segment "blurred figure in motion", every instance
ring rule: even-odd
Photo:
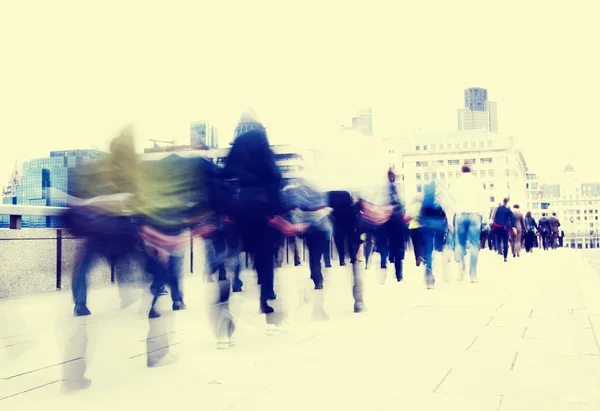
[[[268,315],[275,311],[267,302],[276,298],[274,290],[274,266],[278,243],[278,231],[287,236],[297,235],[303,230],[282,218],[283,208],[280,199],[281,175],[276,165],[274,155],[269,145],[265,128],[252,113],[245,113],[236,130],[236,136],[228,155],[223,172],[231,197],[227,212],[241,238],[244,251],[252,254],[260,285],[260,311]],[[267,323],[274,324],[277,320],[267,316]]]
[[[526,225],[522,214],[520,210],[520,206],[517,204],[513,204],[513,215],[514,215],[516,234],[513,230],[513,236],[512,234],[510,243],[513,258],[520,257],[520,253],[522,241],[523,233]]]
[[[120,286],[127,279],[131,279],[129,259],[135,251],[138,238],[135,227],[127,214],[131,214],[132,202],[137,192],[137,156],[135,152],[132,130],[127,128],[111,142],[110,153],[92,162],[75,177],[68,200],[69,208],[63,217],[67,228],[75,235],[84,238],[84,244],[77,256],[73,273],[72,290],[75,305],[74,312],[75,316],[83,316],[92,314],[87,306],[87,277],[97,258],[103,258],[116,267],[117,275],[123,306],[131,304],[134,299],[130,289]]]
[[[508,250],[508,244],[509,234],[515,226],[515,222],[514,215],[508,206],[509,198],[503,198],[503,204],[495,209],[493,217],[493,229],[496,237],[498,250],[502,252],[504,258],[504,262],[507,262]]]
[[[325,194],[315,189],[306,180],[298,179],[293,184],[284,187],[282,199],[285,209],[294,215],[292,222],[309,224],[304,235],[309,253],[309,259],[310,277],[314,284],[314,290],[322,290],[324,285],[324,279],[322,271],[322,258],[327,247],[327,240],[333,230],[329,217],[332,209],[327,206],[327,199]],[[323,299],[322,292],[318,292],[313,312],[313,319],[327,319],[323,306]]]
[[[448,228],[447,216],[452,216],[452,206],[450,197],[445,188],[435,176],[431,181],[423,186],[423,201],[418,218],[419,223],[423,229],[424,241],[425,281],[428,289],[434,288],[435,278],[433,274],[433,251],[435,250],[442,255],[444,248],[445,233]]]
[[[532,252],[535,245],[535,237],[538,227],[536,222],[532,215],[531,211],[528,211],[524,220],[525,224],[524,230],[525,232],[525,248],[527,253]]]
[[[357,217],[356,210],[352,196],[349,191],[331,191],[327,193],[329,206],[332,208],[333,236],[334,241],[339,258],[340,266],[346,266],[346,250],[347,248],[351,264],[355,263],[359,245],[357,241]]]
[[[411,218],[409,225],[410,236],[414,253],[416,265],[417,267],[420,266],[423,261],[423,234],[417,218]],[[411,203],[408,212],[409,216],[417,216],[419,213],[423,199],[422,196],[416,196]]]
[[[556,212],[553,212],[551,217],[549,219],[550,227],[550,231],[551,245],[552,249],[556,249],[558,245],[559,232],[559,228],[561,225],[559,220],[556,216]]]
[[[389,168],[387,176],[387,184],[384,194],[383,192],[384,199],[381,203],[391,206],[392,212],[391,216],[384,224],[377,228],[377,236],[376,245],[381,257],[381,282],[384,283],[387,276],[387,264],[388,254],[390,257],[390,261],[394,263],[396,280],[399,282],[403,280],[403,261],[405,254],[406,237],[408,236],[408,227],[405,221],[405,205],[398,192],[395,173]]]
[[[457,245],[455,254],[456,260],[460,265],[461,280],[464,276],[466,269],[466,264],[465,260],[467,247],[467,239],[470,245],[470,278],[472,282],[477,282],[477,267],[481,236],[481,229],[483,217],[486,213],[486,207],[485,192],[482,185],[473,175],[469,166],[464,165],[461,170],[462,173],[460,177],[452,186],[450,194],[454,202],[454,208],[456,215]]]

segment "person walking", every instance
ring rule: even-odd
[[[508,244],[509,234],[515,226],[514,215],[508,206],[509,198],[503,198],[503,204],[496,209],[493,216],[493,228],[497,241],[497,245],[502,252],[504,258],[504,262],[507,262],[508,250]]]
[[[559,228],[561,225],[559,220],[556,216],[556,212],[553,212],[551,217],[549,218],[550,228],[551,245],[552,249],[556,249],[558,245],[559,232]]]
[[[533,217],[531,211],[528,211],[524,220],[525,224],[525,246],[526,252],[533,252],[535,236],[538,229],[537,223]]]
[[[510,241],[511,249],[513,257],[520,257],[520,253],[522,241],[523,232],[526,226],[523,215],[520,210],[520,206],[516,203],[513,207],[513,211],[516,233],[513,229],[513,234]]]
[[[549,241],[551,231],[551,227],[550,220],[546,217],[546,213],[542,213],[542,217],[538,223],[539,231],[541,239],[541,244],[544,250],[547,250],[550,240]]]
[[[487,214],[484,197],[485,197],[485,192],[481,183],[476,179],[468,165],[464,165],[461,170],[461,176],[452,186],[450,193],[451,198],[453,199],[456,218],[457,244],[455,252],[456,261],[460,264],[461,274],[461,279],[463,278],[466,270],[466,263],[465,263],[467,239],[470,245],[470,258],[469,273],[471,282],[477,282],[477,269],[480,244],[481,227],[484,215]]]

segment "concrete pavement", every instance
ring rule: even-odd
[[[289,332],[275,336],[267,336],[264,316],[258,314],[258,292],[252,272],[245,272],[245,292],[233,295],[231,306],[236,322],[236,346],[224,351],[216,351],[205,308],[212,289],[197,276],[188,277],[185,288],[188,311],[170,312],[167,298],[162,298],[169,350],[180,357],[176,364],[154,369],[146,369],[147,297],[120,311],[118,291],[112,286],[95,289],[88,296],[92,317],[73,318],[69,291],[0,300],[0,403],[3,409],[26,409],[36,406],[99,410],[131,407],[224,410],[280,409],[435,410],[488,411],[545,410],[600,410],[600,274],[575,250],[562,249],[547,252],[539,251],[504,263],[499,255],[482,249],[479,270],[480,283],[458,282],[456,271],[448,283],[443,281],[438,260],[436,290],[425,290],[422,273],[407,253],[404,283],[396,283],[390,266],[386,285],[377,284],[379,270],[374,267],[367,271],[366,314],[353,314],[352,307],[350,266],[328,269],[323,297],[329,321],[314,321],[311,311],[319,293],[311,289],[307,267],[287,267],[277,272],[278,298],[274,306],[288,310]],[[77,365],[85,355],[88,359],[87,377],[93,381],[90,389],[69,395],[60,394],[63,364]],[[73,349],[84,336],[88,342],[86,354]]]

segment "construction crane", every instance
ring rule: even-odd
[[[150,142],[151,140],[154,144],[153,148],[159,148],[158,142],[159,143],[163,143],[173,145],[175,144],[175,141],[167,141],[161,140],[149,139]]]

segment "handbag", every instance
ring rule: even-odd
[[[94,207],[87,206],[73,206],[69,208],[63,213],[62,218],[66,228],[76,237],[108,237],[123,236],[128,234],[134,230],[127,217],[112,216],[99,212]]]

